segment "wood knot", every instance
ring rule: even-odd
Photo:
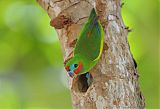
[[[104,51],[108,50],[109,47],[108,46],[106,42],[104,42],[103,50],[106,50]]]
[[[64,15],[60,15],[50,21],[50,25],[56,29],[60,29],[64,28],[65,25],[69,25],[73,23],[71,19],[71,18],[68,17]]]

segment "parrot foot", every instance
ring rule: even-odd
[[[93,80],[92,79],[92,75],[88,72],[87,71],[86,75],[88,86],[90,86]]]

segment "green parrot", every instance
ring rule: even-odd
[[[84,74],[90,71],[97,63],[102,53],[104,40],[104,33],[103,28],[99,20],[94,8],[93,8],[87,21],[82,28],[78,39],[74,49],[74,55],[71,59],[67,60],[67,61],[64,66],[68,73],[71,78],[72,76],[72,78],[78,75]],[[89,78],[88,76],[87,78]]]

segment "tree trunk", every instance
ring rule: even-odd
[[[51,25],[54,26],[58,34],[61,45],[63,50],[64,60],[65,61],[70,58],[73,54],[73,49],[76,42],[76,38],[78,35],[81,28],[86,21],[90,13],[92,8],[95,8],[105,32],[104,47],[103,52],[101,58],[98,63],[91,71],[93,74],[93,81],[90,86],[86,86],[85,81],[82,75],[77,77],[73,79],[69,77],[70,88],[72,97],[73,109],[145,109],[145,103],[144,98],[141,93],[138,82],[138,76],[136,68],[136,63],[133,58],[130,50],[128,42],[127,37],[129,30],[124,24],[121,15],[121,0],[37,0],[38,3],[45,9],[52,20]]]

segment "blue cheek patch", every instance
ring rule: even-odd
[[[70,66],[70,70],[73,71],[75,70],[74,64]]]

